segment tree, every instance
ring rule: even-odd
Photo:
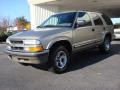
[[[8,27],[12,24],[9,17],[2,17],[4,18],[0,18],[0,29],[4,31],[6,31]]]
[[[22,30],[26,28],[26,24],[29,22],[23,17],[19,17],[15,19],[15,25],[17,26],[18,30]]]
[[[26,25],[26,29],[29,30],[31,29],[31,25],[29,21]]]
[[[6,17],[2,17],[1,19],[0,17],[0,42],[5,42],[7,37],[8,37],[6,33],[7,29],[11,24],[12,26],[11,20],[10,22],[10,18]]]

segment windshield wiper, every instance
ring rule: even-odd
[[[37,28],[43,28],[43,26],[37,26]]]
[[[42,26],[45,27],[57,27],[54,25],[45,25],[47,26]]]
[[[45,26],[39,26],[36,28],[40,28],[51,27],[58,27],[54,25],[47,25]]]
[[[39,26],[36,28],[40,28],[51,27],[67,27],[69,26],[57,25],[47,25],[43,26]]]

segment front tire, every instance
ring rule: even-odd
[[[68,68],[70,60],[70,56],[68,50],[63,46],[59,46],[55,48],[51,51],[50,56],[50,61],[52,61],[52,68],[51,66],[52,70],[53,71],[56,73],[60,74],[65,72]]]
[[[106,36],[102,45],[99,46],[100,51],[103,53],[109,53],[109,52],[111,48],[111,40],[109,36]]]

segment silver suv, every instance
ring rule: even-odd
[[[78,11],[74,11],[70,12],[65,12],[56,14],[51,16],[44,22],[34,30],[24,31],[11,36],[6,40],[7,45],[6,52],[9,56],[12,59],[22,64],[38,64],[46,62],[49,66],[50,64],[55,73],[63,73],[68,68],[70,60],[70,56],[74,53],[79,51],[86,50],[89,48],[99,47],[100,51],[104,53],[108,52],[110,50],[111,46],[111,42],[114,38],[114,36],[113,25],[111,21],[106,15],[99,13],[94,12]]]

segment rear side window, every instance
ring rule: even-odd
[[[93,21],[95,25],[103,25],[103,23],[100,17],[96,14],[91,14]]]
[[[109,17],[103,14],[102,16],[105,21],[107,25],[113,25],[113,24]]]

